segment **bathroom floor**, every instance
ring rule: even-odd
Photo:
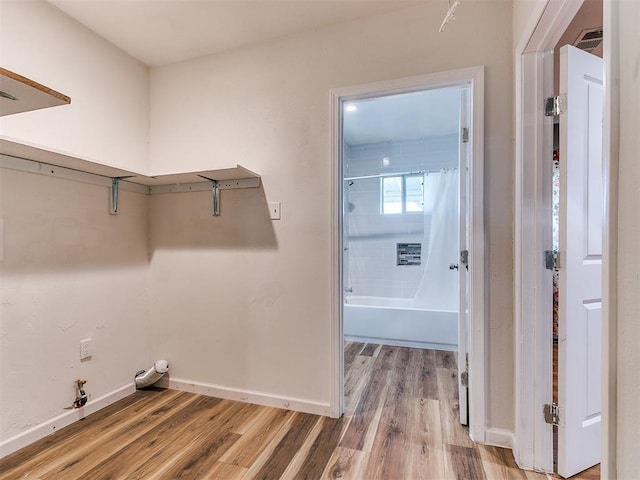
[[[213,479],[329,479],[334,478],[372,480],[431,479],[498,480],[502,479],[545,480],[545,475],[522,471],[515,464],[510,450],[473,444],[458,420],[456,353],[357,343],[345,343],[345,417],[336,419],[219,399],[178,391],[140,391],[28,447],[0,460],[0,479],[32,478],[71,479],[139,478],[150,479],[202,478]]]

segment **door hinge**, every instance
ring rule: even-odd
[[[462,143],[468,143],[469,141],[469,128],[465,127],[463,127],[462,130]]]
[[[467,351],[465,358],[465,370],[461,373],[460,377],[460,381],[461,385],[468,388],[469,384],[469,356]]]
[[[544,418],[546,423],[551,425],[558,426],[560,421],[559,408],[557,404],[553,403],[549,404],[545,404],[543,410]]]
[[[557,96],[545,98],[544,103],[544,116],[557,116],[562,114],[566,112],[567,108],[567,94],[562,94]]]
[[[555,270],[559,268],[559,252],[555,250],[547,250],[543,252],[544,256],[544,264],[546,269],[551,270]]]
[[[464,265],[466,270],[470,269],[469,268],[469,251],[467,250],[462,250],[460,253],[460,263]]]

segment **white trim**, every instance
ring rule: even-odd
[[[331,95],[332,99],[357,100],[378,97],[382,95],[390,95],[436,89],[461,85],[467,85],[471,84],[473,80],[476,80],[478,75],[483,76],[484,66],[476,66],[466,68],[409,77],[348,87],[337,88],[331,89]],[[339,105],[335,105],[337,111],[331,112],[340,115]],[[334,118],[331,120],[338,120]]]
[[[343,353],[342,322],[342,248],[341,241],[342,223],[341,206],[342,184],[341,144],[341,102],[358,99],[460,85],[471,85],[471,130],[472,158],[470,168],[472,182],[469,194],[470,202],[470,256],[469,261],[470,277],[470,344],[469,348],[470,368],[469,374],[470,392],[470,436],[475,441],[484,443],[486,426],[485,337],[485,323],[487,303],[484,227],[484,66],[479,66],[351,87],[332,89],[331,95],[332,201],[332,292],[331,303],[332,320],[331,410],[334,417],[343,413],[343,374],[342,359]]]
[[[308,400],[290,397],[278,396],[256,391],[237,389],[219,385],[209,384],[176,378],[170,378],[168,385],[170,389],[175,390],[189,392],[207,396],[284,409],[325,416],[330,415],[330,405],[326,403],[313,402]]]
[[[604,36],[603,51],[605,100],[603,120],[603,158],[605,177],[605,209],[603,247],[603,276],[602,280],[603,304],[602,375],[603,396],[602,401],[602,419],[601,478],[605,480],[617,478],[616,462],[617,450],[617,435],[616,431],[617,415],[617,294],[618,230],[618,181],[620,92],[619,87],[620,58],[618,48],[620,44],[619,33],[619,2],[611,0],[604,0],[603,5],[603,24]]]
[[[90,401],[83,407],[67,411],[26,431],[6,440],[0,444],[0,458],[1,458],[29,445],[73,423],[83,419],[87,416],[98,411],[103,408],[132,394],[136,391],[134,383],[130,383],[102,396]]]
[[[514,267],[515,270],[514,301],[516,370],[515,374],[516,418],[514,442],[514,457],[520,468],[549,472],[553,472],[553,430],[544,420],[542,410],[544,404],[552,401],[552,349],[550,320],[552,313],[552,274],[543,267],[542,252],[551,248],[550,161],[549,156],[552,151],[552,122],[544,117],[542,109],[544,98],[553,94],[553,49],[582,4],[581,0],[548,1],[537,22],[530,24],[529,41],[516,52],[515,66],[516,90],[516,133]]]
[[[342,178],[342,115],[340,98],[338,93],[334,90],[330,91],[331,126],[331,152],[332,156],[331,171],[331,271],[332,278],[331,299],[331,347],[330,398],[331,402],[330,415],[335,418],[341,417],[344,412],[344,379],[343,375],[344,367],[343,324],[343,287],[342,262],[343,255],[341,238],[343,226],[341,212],[343,199]]]
[[[485,443],[489,445],[506,448],[513,448],[514,442],[514,435],[512,431],[502,429],[494,428],[488,428],[486,431],[486,436]]]
[[[469,171],[471,181],[468,193],[469,203],[469,274],[470,278],[469,309],[469,432],[472,439],[477,442],[485,442],[486,418],[486,321],[488,301],[488,294],[486,274],[484,208],[484,67],[478,67],[471,81],[471,132],[472,156]]]
[[[515,179],[514,306],[516,351],[515,400],[515,433],[514,456],[520,468],[535,469],[541,471],[553,471],[552,427],[543,422],[541,406],[552,401],[552,352],[551,333],[549,320],[552,315],[552,273],[543,267],[542,252],[551,249],[551,165],[549,157],[552,150],[552,120],[544,117],[542,112],[543,98],[550,95],[550,87],[543,74],[546,65],[552,67],[553,55],[541,52],[522,54],[516,63],[519,67],[516,72],[516,154]],[[539,296],[538,292],[549,292]]]
[[[535,24],[529,24],[534,27],[530,32],[529,40],[521,53],[542,52],[554,48],[583,4],[584,0],[547,0],[547,4],[543,10],[541,16]]]
[[[398,340],[386,338],[373,337],[353,335],[345,335],[343,340],[350,342],[354,342],[378,344],[393,346],[427,349],[456,352],[457,348],[457,344],[441,343],[432,343],[407,340]]]

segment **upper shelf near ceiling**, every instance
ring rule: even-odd
[[[0,116],[15,114],[34,110],[68,104],[71,102],[70,97],[53,90],[32,80],[0,67]]]

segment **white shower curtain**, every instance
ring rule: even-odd
[[[424,183],[424,205],[425,235],[422,256],[426,259],[423,276],[414,298],[415,306],[432,310],[458,311],[458,272],[449,268],[449,264],[458,263],[459,250],[458,245],[458,170],[444,170],[438,173],[425,174]],[[426,225],[431,225],[427,230]]]

